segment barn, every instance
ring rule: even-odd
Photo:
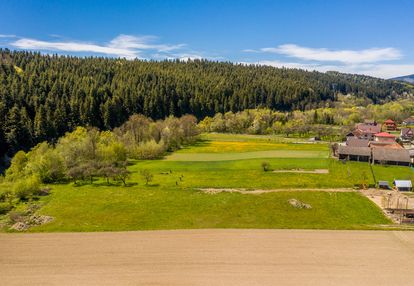
[[[411,160],[410,155],[408,150],[404,149],[400,149],[380,148],[373,148],[372,151],[372,160],[373,164],[384,164],[393,165],[410,166],[411,164]]]
[[[338,152],[339,156],[339,159],[346,160],[358,161],[369,162],[371,158],[371,149],[368,147],[360,147],[346,146],[340,145],[339,148]]]

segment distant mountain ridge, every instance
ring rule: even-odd
[[[395,80],[407,82],[413,84],[414,84],[414,74],[409,75],[403,76],[392,78],[392,80]]]

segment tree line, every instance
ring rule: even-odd
[[[46,141],[38,144],[28,152],[21,150],[16,153],[12,159],[10,167],[6,171],[5,180],[9,182],[17,182],[23,179],[35,177],[42,183],[52,183],[70,180],[76,183],[80,180],[93,182],[94,178],[105,178],[108,183],[112,180],[119,181],[125,185],[129,174],[127,169],[128,159],[154,159],[164,155],[168,151],[173,151],[186,144],[194,143],[199,133],[195,116],[186,115],[179,118],[169,117],[164,120],[154,121],[142,115],[132,115],[128,121],[113,131],[101,131],[94,127],[89,128],[81,127],[76,127],[74,131],[66,133],[63,137],[59,138],[56,144],[51,144]]]
[[[207,116],[197,124],[202,132],[208,132],[235,133],[260,134],[281,134],[287,136],[293,135],[304,136],[308,136],[312,134],[318,137],[333,140],[342,140],[345,135],[354,127],[356,123],[364,122],[365,119],[374,120],[380,124],[387,119],[392,119],[397,122],[401,122],[406,118],[414,114],[414,97],[410,96],[391,102],[383,104],[374,104],[366,100],[358,98],[354,96],[340,96],[332,107],[319,108],[303,111],[280,112],[265,108],[255,109],[247,109],[239,112],[235,112],[218,113],[211,117]]]
[[[155,120],[173,116],[179,117],[186,114],[193,114],[198,120],[217,113],[238,112],[246,109],[265,108],[281,111],[306,110],[333,105],[338,98],[338,94],[354,94],[361,98],[365,98],[375,103],[391,100],[410,91],[408,86],[402,83],[355,75],[346,75],[333,72],[323,73],[262,66],[234,64],[226,62],[213,62],[205,60],[184,61],[148,61],[89,57],[85,58],[51,55],[43,55],[35,52],[0,50],[0,158],[6,154],[10,157],[19,150],[27,151],[37,144],[44,141],[55,142],[68,131],[72,131],[78,126],[96,127],[102,130],[111,130],[122,125],[131,115],[139,113]]]

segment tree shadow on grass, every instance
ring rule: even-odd
[[[194,147],[205,147],[211,145],[212,140],[202,139],[198,139],[197,141],[191,144],[189,144],[185,146],[182,148],[180,149],[188,149]]]
[[[92,183],[88,180],[84,180],[86,181],[77,181],[76,184],[74,182],[73,185],[75,187],[89,186],[94,187],[130,187],[138,185],[138,183],[134,182],[128,182],[124,185],[122,182],[110,181],[109,183],[105,181],[92,182]]]
[[[144,186],[149,187],[158,187],[161,185],[158,183],[154,184],[147,184]]]
[[[91,184],[91,186],[96,187],[130,187],[138,185],[138,183],[134,182],[126,182],[125,186],[122,182],[108,182],[110,183],[104,182],[99,182]]]
[[[83,181],[78,181],[75,183],[73,183],[73,187],[81,187],[87,185],[92,185],[90,181],[86,181],[87,180]]]

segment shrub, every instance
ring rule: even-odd
[[[261,167],[262,165],[263,171],[265,171],[266,172],[270,170],[270,164],[267,162],[262,162]]]
[[[9,190],[3,190],[5,191],[0,191],[0,202],[4,202],[8,200],[13,197],[13,195],[11,191]]]
[[[25,152],[23,151],[18,151],[14,156],[11,161],[11,166],[7,169],[6,174],[6,179],[9,181],[13,181],[17,180],[25,175],[24,170],[27,164],[27,156]]]
[[[132,147],[129,153],[132,158],[137,159],[154,159],[159,158],[163,156],[166,150],[165,144],[161,140],[158,144],[153,140],[149,140],[151,141],[144,142]]]
[[[141,171],[141,175],[146,182],[146,185],[153,180],[153,174],[151,174],[151,172],[147,169],[145,169]]]
[[[31,151],[27,153],[27,164],[25,169],[25,173],[27,176],[34,175],[38,176],[43,183],[50,183],[62,180],[65,176],[65,168],[62,156],[46,142],[44,142],[35,146]]]
[[[38,177],[34,176],[33,176],[26,179],[21,180],[15,183],[13,190],[13,191],[15,195],[19,200],[24,201],[30,200],[35,196],[39,195],[40,193],[40,181]]]

